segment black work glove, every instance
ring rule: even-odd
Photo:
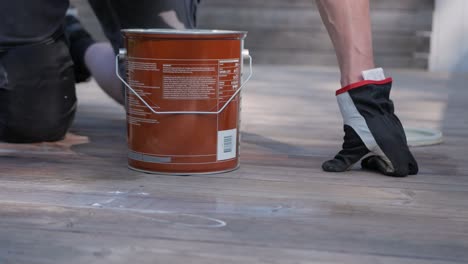
[[[344,128],[345,134],[344,138],[343,149],[336,155],[334,159],[324,162],[322,166],[324,171],[335,172],[341,172],[349,169],[353,164],[357,162],[369,152],[373,154],[363,160],[361,164],[362,168],[377,171],[389,176],[404,177],[408,175],[417,174],[418,170],[418,166],[416,161],[410,151],[407,144],[406,136],[400,121],[394,113],[394,107],[393,102],[389,99],[392,82],[391,77],[381,81],[364,81],[349,85],[341,89],[336,92],[338,102],[344,122]]]

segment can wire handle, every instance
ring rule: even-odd
[[[125,49],[121,49],[116,56],[116,75],[125,86],[154,114],[216,114],[220,114],[228,105],[240,92],[244,86],[250,79],[253,73],[252,66],[252,58],[250,55],[248,50],[244,49],[242,52],[242,58],[249,58],[249,74],[245,80],[243,81],[241,85],[237,90],[223,106],[221,109],[215,112],[209,111],[156,111],[120,76],[119,69],[119,58],[126,55]]]

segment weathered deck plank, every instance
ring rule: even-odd
[[[465,102],[468,97],[467,77],[438,75],[414,71],[391,71],[395,81],[393,96],[404,125],[441,129],[445,135],[445,143],[437,146],[413,148],[422,170],[419,175],[401,179],[396,179],[362,171],[357,167],[346,173],[323,173],[320,168],[321,162],[335,154],[342,138],[341,123],[334,96],[338,77],[336,70],[330,68],[259,66],[243,97],[241,168],[233,173],[188,177],[148,175],[126,169],[125,125],[123,110],[103,95],[93,83],[79,87],[79,111],[71,136],[59,143],[28,145],[0,144],[0,263],[129,263],[252,263],[466,263],[468,259],[468,161],[466,154],[468,127]]]

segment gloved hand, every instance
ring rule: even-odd
[[[349,169],[353,164],[357,162],[369,152],[373,154],[363,160],[361,164],[362,168],[377,171],[389,176],[404,177],[408,175],[417,174],[418,170],[418,166],[416,161],[408,148],[405,133],[401,124],[398,118],[394,113],[394,109],[393,102],[389,99],[392,82],[392,78],[388,78],[381,81],[363,81],[349,85],[341,89],[336,92],[337,99],[344,122],[344,130],[345,134],[344,138],[343,149],[336,155],[334,159],[324,162],[322,166],[324,171],[333,172],[341,172]]]

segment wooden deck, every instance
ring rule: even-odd
[[[466,103],[468,99],[468,77],[437,75],[415,71],[390,70],[395,80],[393,95],[399,115],[406,126],[442,129],[445,137],[443,145],[414,148],[414,153],[420,164],[420,175],[397,179],[355,169],[346,173],[325,173],[320,169],[321,162],[333,156],[340,146],[342,135],[341,120],[334,96],[338,78],[336,70],[327,68],[264,66],[256,66],[254,76],[243,96],[241,168],[235,172],[217,175],[185,177],[149,175],[128,170],[126,166],[125,119],[123,110],[109,99],[92,83],[78,86],[80,102],[77,118],[70,135],[62,142],[51,144],[21,145],[0,144],[0,264],[35,263],[224,263],[409,263],[468,263],[468,119]]]

